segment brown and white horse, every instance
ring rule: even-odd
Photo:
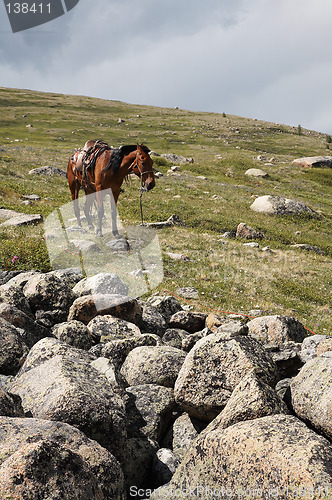
[[[74,210],[79,226],[81,226],[80,213],[78,202],[79,191],[82,187],[87,195],[95,193],[98,210],[98,221],[96,234],[102,237],[102,221],[104,213],[103,205],[105,190],[111,190],[116,207],[122,183],[132,171],[141,179],[141,186],[147,190],[151,190],[155,185],[155,180],[153,168],[153,161],[149,154],[150,149],[143,145],[135,145],[123,146],[118,149],[110,148],[104,141],[87,141],[83,149],[70,157],[67,169],[67,175],[69,187],[74,206]],[[89,229],[93,228],[91,216],[91,206],[94,200],[94,196],[86,196],[84,211],[88,224]],[[119,236],[116,224],[116,210],[112,210],[112,230],[115,237]]]

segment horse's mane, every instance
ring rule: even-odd
[[[103,169],[103,173],[104,172],[109,169],[110,169],[116,174],[118,171],[121,165],[123,158],[132,152],[136,150],[137,150],[137,145],[125,145],[113,150],[110,157],[109,161],[105,168]],[[143,145],[141,146],[144,152],[149,153],[150,149],[146,146]]]

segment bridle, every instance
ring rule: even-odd
[[[139,152],[137,151],[135,159],[131,165],[130,166],[128,171],[130,172],[131,171],[135,173],[134,171],[134,167],[136,166],[138,170],[140,179],[141,179],[140,195],[140,205],[141,221],[141,225],[144,226],[143,213],[142,201],[142,197],[144,192],[147,192],[147,189],[144,185],[143,176],[145,174],[154,173],[154,171],[153,170],[143,171],[143,167],[142,166],[142,170],[139,165],[138,158]]]

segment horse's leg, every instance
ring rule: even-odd
[[[76,180],[75,185],[76,186],[72,186],[71,190],[71,194],[73,203],[74,213],[79,227],[82,227],[81,224],[80,212],[78,200],[79,193],[80,187],[79,183]]]
[[[96,195],[98,211],[98,220],[96,234],[101,237],[103,236],[102,231],[102,222],[104,214],[103,201],[104,195],[103,191],[99,190],[97,192],[96,190]]]
[[[111,210],[112,230],[113,236],[116,238],[121,238],[121,237],[118,231],[117,224],[117,202],[120,192],[116,191],[113,191],[111,197]]]
[[[85,215],[88,225],[89,230],[92,230],[94,226],[93,225],[91,214],[91,211],[92,205],[94,201],[94,194],[92,193],[88,193],[86,190],[86,198],[84,206],[84,211]]]

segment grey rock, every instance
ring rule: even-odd
[[[173,314],[177,312],[182,310],[182,307],[176,298],[170,295],[168,296],[163,296],[155,295],[148,298],[148,302],[152,305],[163,315],[168,323]]]
[[[266,345],[265,348],[269,353],[276,364],[278,368],[279,375],[283,378],[291,377],[295,376],[303,365],[303,363],[299,356],[301,349],[301,343],[289,342],[285,342],[284,344],[278,345]]]
[[[307,251],[311,251],[321,255],[324,255],[325,253],[320,247],[307,244],[294,244],[290,245],[290,248],[295,248],[302,249]]]
[[[22,339],[19,330],[4,319],[0,317],[0,373],[6,375],[15,375],[23,363],[29,351],[27,346]]]
[[[29,175],[41,175],[50,176],[59,175],[63,177],[67,177],[66,171],[63,170],[59,168],[50,166],[43,166],[45,167],[41,167],[35,168],[29,171]]]
[[[284,413],[285,414],[289,413],[287,406],[282,400],[274,389],[262,381],[257,373],[254,370],[243,378],[235,388],[225,407],[221,412],[207,427],[203,432],[207,433],[218,428],[226,428],[239,422],[259,418],[266,416]]]
[[[9,494],[13,498],[80,498],[85,500],[106,498],[110,499],[125,500],[124,483],[124,477],[119,463],[109,452],[95,441],[90,439],[81,431],[65,423],[41,419],[0,417],[0,445],[1,449],[0,466],[1,476],[5,481],[0,480],[0,487],[1,497],[6,498]],[[58,483],[54,483],[54,470],[57,470]],[[22,472],[21,482],[18,478],[18,472]],[[69,475],[66,474],[67,470],[68,463]],[[79,473],[82,468],[83,476]],[[31,446],[40,443],[40,446]],[[68,485],[64,484],[67,479]]]
[[[126,388],[126,395],[127,433],[128,437],[144,437],[152,439],[160,443],[172,421],[173,416],[173,412],[176,408],[173,391],[172,389],[152,384],[144,384]]]
[[[74,286],[73,291],[77,297],[88,295],[97,295],[101,294],[118,295],[126,296],[128,293],[128,288],[126,284],[119,278],[119,276],[113,273],[100,273],[96,275],[88,278],[84,278]]]
[[[187,311],[180,311],[174,314],[173,314],[169,321],[169,328],[177,328],[185,330],[189,332],[189,333],[193,333],[197,332],[201,330],[205,327],[205,320],[208,314],[203,313]]]
[[[181,348],[183,350],[188,353],[195,345],[199,340],[211,334],[212,333],[210,329],[208,328],[204,328],[204,329],[200,331],[193,334],[189,334],[184,338],[182,339]]]
[[[141,336],[141,332],[138,326],[132,323],[116,317],[109,315],[99,316],[99,315],[94,318],[88,323],[87,327],[91,334],[96,337],[100,337],[101,342],[108,342],[113,340],[126,338],[137,337]]]
[[[272,196],[266,195],[258,197],[250,207],[252,211],[260,212],[268,214],[283,215],[305,215],[309,217],[317,218],[319,216],[315,211],[308,207],[303,203],[296,200],[289,199],[279,196]]]
[[[173,436],[172,445],[174,453],[178,458],[179,460],[183,459],[188,450],[205,426],[200,420],[195,419],[191,417],[186,413],[184,413],[176,419],[173,425]]]
[[[70,287],[67,283],[54,275],[46,273],[47,274],[39,274],[35,275],[24,285],[23,292],[29,302],[30,306],[33,311],[42,310],[46,311],[57,310],[62,310],[64,318],[67,316],[70,305],[74,299],[74,296]]]
[[[70,357],[90,363],[96,359],[94,355],[84,350],[74,347],[55,338],[44,338],[37,342],[30,350],[20,370],[18,376],[28,371],[33,368],[36,368],[53,357],[58,355]]]
[[[87,326],[83,323],[78,321],[73,320],[68,322],[64,322],[56,325],[52,328],[52,333],[57,339],[70,345],[77,348],[85,350],[89,350],[95,342],[95,338],[90,332]]]
[[[261,380],[271,385],[275,382],[277,369],[272,359],[265,350],[261,343],[247,336],[237,336],[228,340],[217,334],[211,334],[197,342],[186,357],[175,384],[174,391],[176,401],[183,410],[193,417],[207,421],[212,421],[225,406],[235,388],[240,382],[251,370],[255,369],[259,371]]]
[[[182,346],[182,340],[188,337],[188,332],[184,330],[180,329],[170,328],[165,331],[165,332],[162,338],[163,343],[181,350]]]
[[[0,317],[4,319],[20,330],[20,335],[25,344],[30,348],[37,342],[41,339],[45,337],[50,336],[50,331],[37,323],[33,319],[29,314],[29,316],[22,311],[11,305],[7,303],[0,303]]]
[[[161,336],[163,335],[167,328],[167,324],[165,319],[163,315],[159,312],[157,308],[148,303],[140,301],[142,308],[142,317],[139,324],[142,332],[149,332]]]
[[[125,415],[123,402],[105,376],[99,372],[84,360],[64,355],[56,355],[39,365],[17,375],[10,388],[11,392],[20,396],[25,413],[30,415],[34,418],[38,418],[65,422],[80,429],[89,437],[96,440],[105,448],[111,450],[120,458],[125,436]]]
[[[244,223],[240,223],[237,227],[236,233],[236,237],[238,238],[251,239],[258,239],[260,240],[264,238],[264,237],[263,233],[251,227]]]
[[[33,316],[28,300],[24,294],[22,288],[17,285],[10,285],[8,282],[0,287],[0,300],[9,304],[15,307],[23,312],[27,315]]]
[[[305,339],[307,333],[303,325],[293,317],[273,315],[275,316],[264,316],[256,318],[247,323],[249,330],[249,335],[261,341],[265,344],[274,344],[279,345],[289,341],[300,343]]]
[[[298,375],[292,380],[290,388],[291,388],[292,405],[297,416],[305,421],[310,423],[318,432],[322,433],[331,440],[332,438],[332,356],[326,356],[322,355],[306,363],[303,367]]]
[[[316,156],[314,157],[306,157],[300,158],[293,160],[292,165],[295,166],[299,166],[305,168],[311,168],[332,167],[332,156]]]
[[[43,222],[43,218],[42,215],[38,214],[21,214],[7,220],[1,224],[0,225],[0,226],[7,227],[17,227],[29,225],[34,225],[39,224]]]
[[[220,492],[222,487],[230,492],[230,498],[238,498],[239,494],[248,495],[248,491],[253,492],[249,497],[266,498],[274,491],[282,498],[288,498],[301,487],[302,491],[309,492],[310,498],[320,497],[331,483],[332,465],[332,448],[328,440],[316,434],[294,416],[288,415],[274,415],[232,425],[226,429],[218,429],[198,437],[175,472],[169,484],[154,491],[151,499],[174,499],[174,491],[187,490],[191,484],[191,497],[196,499],[211,500],[215,497],[214,491]]]
[[[161,154],[161,157],[165,158],[169,162],[177,164],[177,163],[182,164],[189,163],[193,163],[193,159],[191,158],[187,158],[180,155],[173,154],[169,154]]]
[[[321,342],[332,337],[325,335],[311,335],[313,336],[306,337],[303,341],[301,346],[301,350],[299,354],[299,356],[303,363],[306,363],[317,357],[317,348]]]
[[[178,349],[168,346],[142,346],[134,349],[129,353],[124,362],[121,369],[121,373],[128,385],[155,384],[167,387],[173,387],[176,379],[187,354]]]
[[[269,177],[269,174],[264,171],[260,169],[255,168],[251,168],[246,171],[245,174],[246,175],[250,177],[266,178]]]

